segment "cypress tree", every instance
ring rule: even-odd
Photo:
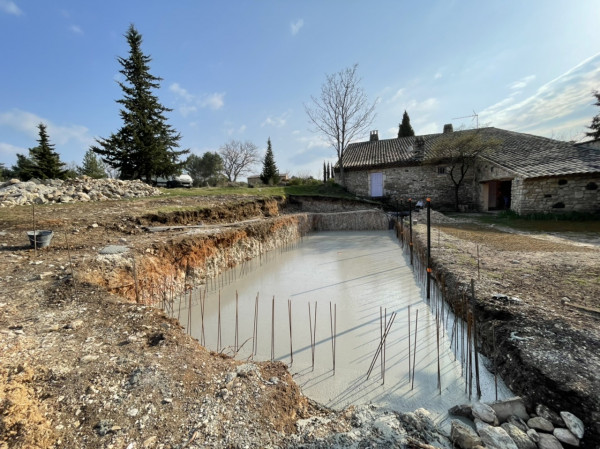
[[[399,125],[398,138],[412,136],[416,135],[415,134],[413,129],[411,125],[410,124],[410,119],[405,109],[402,120],[402,123]]]
[[[165,114],[172,110],[162,105],[153,91],[159,88],[161,79],[149,73],[151,57],[144,54],[141,49],[142,37],[132,23],[125,36],[130,48],[128,58],[119,57],[118,61],[122,68],[119,72],[125,77],[125,82],[117,82],[124,93],[124,98],[115,101],[124,107],[119,111],[123,124],[122,128],[107,139],[103,138],[95,139],[100,146],[91,146],[92,150],[101,156],[103,161],[113,168],[119,170],[121,179],[143,179],[150,183],[153,177],[168,177],[179,173],[185,162],[179,162],[179,156],[189,153],[189,150],[178,151],[180,136],[167,122]]]
[[[268,145],[264,160],[263,161],[263,169],[260,178],[264,184],[273,185],[278,184],[280,179],[278,170],[275,163],[271,142],[269,137],[268,142]]]
[[[31,163],[30,170],[31,177],[42,179],[64,179],[66,173],[64,169],[65,164],[61,162],[58,154],[54,149],[54,145],[51,144],[44,123],[38,124],[39,133],[38,146],[29,149],[29,159]]]
[[[592,132],[586,132],[586,136],[591,137],[596,140],[600,138],[600,113],[593,117],[591,125],[588,127]],[[596,101],[595,106],[600,106],[600,91],[594,91],[594,96],[596,97]]]
[[[327,168],[325,160],[323,163],[323,181],[324,183],[327,182]]]

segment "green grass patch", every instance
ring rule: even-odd
[[[339,198],[350,199],[357,199],[355,196],[349,193],[340,186],[336,184],[326,183],[328,184],[318,184],[281,186],[243,187],[239,186],[233,187],[205,187],[188,189],[184,188],[169,189],[161,188],[163,195],[167,197],[217,196],[241,196],[266,197],[295,195],[302,196],[315,196]]]

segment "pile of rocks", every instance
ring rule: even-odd
[[[451,427],[451,439],[459,447],[463,449],[491,448],[496,449],[560,449],[566,447],[579,447],[580,441],[584,434],[584,426],[582,421],[570,412],[562,411],[558,414],[544,405],[538,405],[535,410],[535,414],[528,414],[521,398],[515,397],[507,400],[495,402],[488,404],[478,402],[472,405],[463,405],[455,407],[449,410],[450,414],[463,416],[473,420],[476,431],[470,426],[459,420],[452,420]]]
[[[139,180],[127,181],[112,179],[96,179],[85,177],[66,180],[31,180],[23,183],[17,179],[13,179],[0,185],[0,207],[10,207],[21,205],[56,203],[61,203],[114,200],[124,198],[151,196],[160,195],[161,191]]]

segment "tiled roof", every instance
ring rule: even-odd
[[[547,138],[489,127],[478,129],[482,139],[494,138],[500,141],[500,145],[491,153],[487,154],[486,158],[526,178],[578,174],[600,173],[600,150],[582,145],[576,145]],[[408,137],[353,143],[348,146],[344,155],[344,169],[357,169],[378,168],[426,163],[433,158],[433,145],[445,135],[441,133],[414,137]],[[422,154],[419,154],[419,147],[417,143],[419,139],[423,139]],[[457,131],[453,134],[473,132],[469,131]]]

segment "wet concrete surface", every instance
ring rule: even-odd
[[[443,420],[449,407],[470,401],[466,389],[462,352],[466,349],[466,343],[454,340],[462,327],[453,327],[453,316],[445,310],[440,313],[441,303],[427,302],[410,265],[393,233],[386,231],[324,232],[310,235],[292,247],[274,251],[263,257],[238,267],[200,292],[193,299],[191,333],[208,348],[231,354],[237,351],[237,359],[271,360],[271,356],[286,363],[304,394],[329,407],[341,409],[350,405],[372,403],[401,411],[411,411],[420,407],[427,408]],[[397,314],[390,328],[385,347],[385,383],[382,376],[381,356],[376,362],[369,379],[367,373],[379,346],[383,325],[380,318],[382,312],[390,319],[393,312]],[[493,375],[485,370],[483,359],[480,371],[482,400],[491,401],[496,398]],[[256,299],[258,294],[258,311],[256,355],[253,355]],[[187,323],[187,307],[185,303],[175,313],[182,323]],[[498,399],[513,395],[498,379]],[[332,327],[335,327],[335,373],[333,369]],[[290,317],[288,299],[291,306],[292,347],[290,350]],[[313,369],[311,335],[315,336]],[[454,348],[459,347],[457,356],[450,349],[451,341]],[[438,311],[439,321],[439,335],[434,309]],[[475,400],[475,379],[472,399]],[[414,382],[410,377],[414,369]],[[438,365],[441,391],[438,382]]]

